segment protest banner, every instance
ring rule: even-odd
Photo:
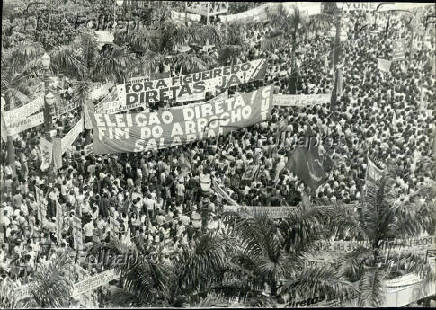
[[[40,125],[44,123],[44,117],[43,112],[39,112],[39,113],[23,118],[16,120],[13,121],[8,124],[6,120],[5,121],[5,125],[8,130],[9,135],[13,136],[23,131]]]
[[[325,94],[311,94],[307,95],[303,94],[299,95],[284,95],[280,94],[274,95],[273,101],[273,105],[278,106],[292,106],[303,107],[330,102],[331,93],[327,93]]]
[[[404,60],[405,58],[405,42],[401,41],[394,42],[393,50],[392,61]]]
[[[41,163],[40,170],[43,172],[48,169],[51,163],[52,159],[52,154],[53,144],[46,139],[42,137],[40,139],[41,161]]]
[[[187,12],[198,14],[205,16],[209,15],[210,16],[227,13],[228,10],[227,3],[223,2],[212,2],[208,3],[204,2],[205,3],[199,2],[191,2],[187,4],[186,9]]]
[[[344,12],[357,11],[375,11],[380,3],[381,2],[344,2],[339,4],[339,8],[340,6]]]
[[[217,100],[192,106],[185,106],[179,109],[162,110],[149,113],[141,112],[137,113],[115,114],[114,115],[95,113],[91,115],[93,126],[93,142],[94,154],[107,154],[127,152],[139,152],[151,149],[158,149],[187,143],[207,137],[215,137],[229,132],[235,128],[247,127],[270,118],[270,112],[272,108],[272,86],[267,86],[250,93],[238,93],[232,98]]]
[[[127,106],[140,103],[147,103],[155,101],[163,101],[171,99],[181,100],[182,97],[184,101],[189,101],[192,95],[209,92],[213,94],[217,91],[221,91],[232,86],[263,79],[266,71],[266,63],[265,59],[258,59],[240,65],[226,66],[220,67],[205,71],[187,75],[183,75],[149,81],[143,81],[139,78],[135,79],[135,83],[129,82],[125,83],[125,98]]]
[[[391,64],[391,61],[389,61],[385,59],[378,58],[378,69],[383,72],[389,72]]]
[[[120,276],[119,275],[114,269],[110,269],[102,272],[96,275],[90,277],[86,279],[75,284],[73,290],[72,297],[76,297],[87,292],[91,291],[104,285],[109,283],[111,280],[116,279]]]
[[[79,101],[75,100],[59,100],[56,104],[56,113],[53,117],[54,120],[58,119],[60,116],[75,110],[78,109],[81,105]]]
[[[304,2],[291,2],[287,3],[269,3],[261,5],[247,11],[239,13],[219,16],[220,22],[244,24],[249,23],[259,23],[268,21],[268,14],[275,13],[279,11],[280,6],[289,13],[293,11],[295,7],[299,10],[300,14],[305,17],[321,13],[321,2],[306,3]]]
[[[67,133],[65,137],[62,138],[61,143],[61,153],[64,154],[68,148],[72,145],[78,136],[83,130],[83,117],[82,117],[71,130]]]
[[[98,113],[111,114],[115,114],[121,112],[127,111],[141,107],[145,109],[148,109],[148,105],[144,103],[138,103],[127,106],[123,104],[119,101],[113,101],[111,102],[106,102],[100,105],[100,107],[95,111]]]
[[[220,22],[231,23],[236,23],[243,24],[253,22],[262,22],[267,21],[267,10],[271,8],[276,6],[278,4],[263,4],[247,11],[239,13],[219,16]]]
[[[385,281],[386,289],[385,298],[382,307],[403,307],[415,302],[425,297],[431,296],[435,294],[436,290],[435,291],[436,286],[434,280],[427,280],[420,278],[414,274],[407,274],[402,277],[390,280]],[[434,262],[430,265],[434,266]]]
[[[171,11],[171,18],[174,22],[179,23],[184,23],[187,21],[196,22],[200,22],[201,17],[199,14],[187,13],[181,13],[173,11]]]
[[[408,251],[412,251],[416,253],[424,254],[427,250],[431,250],[436,244],[436,236],[422,236],[422,237],[402,239],[398,239],[390,241],[385,242],[385,244],[379,248],[380,250],[397,252],[403,250]],[[318,243],[315,247],[316,251],[325,252],[338,252],[342,253],[347,252],[351,252],[357,248],[362,246],[367,247],[371,247],[370,241],[323,241]]]
[[[190,95],[182,96],[177,98],[176,102],[184,103],[185,102],[197,101],[204,100],[206,95],[203,91],[202,93],[194,93]]]
[[[83,243],[82,224],[81,220],[79,217],[75,216],[74,218],[73,216],[73,228],[74,244],[74,248],[76,251],[83,250]]]
[[[261,207],[253,206],[241,206],[229,205],[225,205],[223,210],[226,212],[235,212],[239,214],[243,217],[252,217],[256,214],[260,215],[264,214],[271,218],[283,218],[287,217],[290,211],[295,210],[295,207],[271,207],[259,206]]]
[[[412,274],[407,274],[403,276],[396,278],[388,280],[386,280],[386,287],[389,288],[397,288],[412,285],[422,281],[420,277],[415,274],[411,273]]]
[[[33,114],[41,110],[44,104],[44,97],[40,97],[18,108],[14,109],[11,111],[4,111],[4,118],[5,124],[7,128],[16,127],[16,123],[18,123],[23,120],[25,120],[28,116]]]

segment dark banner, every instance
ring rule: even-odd
[[[207,137],[215,137],[226,133],[233,129],[247,127],[259,122],[269,119],[272,106],[272,86],[266,86],[253,92],[244,94],[238,93],[232,98],[219,97],[206,103],[199,103],[176,108],[149,113],[104,114],[96,113],[90,115],[93,126],[93,148],[94,154],[105,154],[129,152],[139,152],[150,149],[163,148],[187,143]]]

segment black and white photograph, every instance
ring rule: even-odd
[[[435,33],[436,11],[434,2],[249,2],[126,0],[2,0],[0,192],[0,309],[111,308],[233,308],[436,307],[436,220]]]

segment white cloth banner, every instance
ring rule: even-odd
[[[11,124],[10,123],[11,127],[8,128],[9,132],[9,135],[13,136],[23,131],[40,125],[44,123],[44,117],[43,112],[39,112],[39,113],[18,121]]]
[[[205,94],[204,92],[202,93],[195,93],[184,95],[181,96],[176,99],[176,102],[181,102],[179,103],[194,101],[205,100]]]
[[[240,24],[255,22],[264,22],[268,21],[268,13],[276,13],[279,9],[281,4],[285,10],[291,15],[295,7],[298,8],[302,16],[309,16],[321,13],[321,2],[286,2],[284,3],[269,3],[258,6],[245,12],[234,14],[219,16],[221,22],[232,23],[242,23]]]
[[[16,127],[16,124],[24,120],[30,115],[34,114],[34,113],[40,111],[44,104],[44,97],[40,97],[22,106],[11,111],[4,111],[4,118],[5,124],[7,128]]]
[[[86,279],[75,284],[74,285],[72,296],[76,297],[82,294],[93,290],[97,288],[110,282],[111,280],[116,279],[120,276],[116,273],[114,269],[110,269],[102,272],[96,275],[90,277]]]
[[[64,154],[68,148],[72,145],[80,133],[84,130],[83,125],[83,116],[76,124],[66,135],[61,141],[61,153]]]
[[[260,215],[265,214],[271,218],[286,218],[292,210],[297,209],[294,207],[276,207],[254,206],[235,206],[225,205],[223,210],[229,212],[234,212],[238,213],[243,217],[252,217],[256,214]]]
[[[52,160],[52,148],[53,146],[51,142],[50,142],[46,139],[42,137],[41,136],[40,140],[41,161],[42,161],[40,168],[41,171],[43,172],[48,169]]]
[[[378,69],[381,71],[385,72],[389,72],[391,64],[391,61],[387,61],[389,60],[379,58],[378,61]]]
[[[122,85],[126,87],[119,92],[119,96],[125,96],[128,106],[155,101],[175,99],[179,102],[183,102],[190,101],[197,98],[192,96],[200,93],[205,94],[209,92],[213,95],[218,91],[229,88],[234,85],[244,84],[251,81],[262,80],[266,72],[266,68],[267,64],[265,59],[257,59],[242,64],[217,67],[210,70],[200,72],[192,74],[176,76],[148,81],[141,80],[141,77],[132,78],[135,82],[129,82]]]
[[[304,107],[312,105],[326,103],[330,102],[331,97],[332,93],[327,93],[325,94],[313,94],[305,95],[307,94],[295,95],[289,95],[277,94],[273,96],[273,105],[278,106],[293,106]]]
[[[171,11],[171,17],[174,22],[179,23],[183,23],[186,21],[200,22],[201,17],[199,14],[185,13],[181,13],[173,11]]]

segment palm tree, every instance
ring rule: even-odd
[[[17,297],[17,292],[19,292],[22,287],[19,283],[8,278],[3,278],[0,282],[0,307],[3,309],[29,308],[33,308],[38,306],[32,299],[30,300],[27,298],[22,299]]]
[[[304,254],[314,245],[317,240],[322,240],[329,236],[322,220],[328,216],[335,218],[339,210],[332,207],[318,207],[310,205],[307,197],[303,197],[303,202],[297,209],[291,210],[289,215],[279,227],[273,220],[262,214],[256,215],[252,218],[244,219],[239,218],[235,215],[230,215],[230,223],[236,219],[235,229],[240,239],[231,260],[233,264],[239,268],[239,272],[234,274],[243,275],[240,282],[248,282],[253,289],[259,292],[266,282],[271,290],[271,297],[275,299],[287,295],[293,300],[300,296],[310,296],[315,297],[316,294],[327,294],[342,299],[349,299],[354,289],[346,280],[337,275],[333,268],[319,267],[306,268]]]
[[[71,44],[57,47],[50,52],[51,62],[51,66],[55,74],[63,74],[68,76],[72,79],[79,81],[104,82],[122,82],[129,67],[131,59],[133,59],[125,49],[115,44],[110,45],[106,45],[100,50],[97,42],[92,32],[82,32]]]
[[[67,307],[69,304],[73,286],[78,278],[72,259],[66,254],[61,254],[49,261],[40,263],[32,276],[32,283],[30,287],[31,294],[39,306],[44,307]]]
[[[275,12],[267,11],[268,18],[274,30],[272,32],[268,38],[264,39],[262,46],[266,49],[274,49],[278,47],[279,42],[287,42],[289,39],[292,45],[291,50],[291,70],[292,70],[290,86],[296,93],[298,78],[298,69],[296,65],[296,59],[295,55],[299,38],[300,29],[304,29],[304,20],[297,6],[293,6],[291,14],[281,3]]]
[[[413,236],[418,236],[426,232],[431,232],[433,221],[432,215],[436,211],[430,195],[424,198],[425,203],[420,200],[405,204],[397,200],[393,190],[392,173],[388,172],[377,183],[367,182],[367,191],[360,204],[359,215],[355,218],[355,222],[350,233],[359,240],[368,241],[339,260],[337,266],[340,270],[340,274],[353,282],[358,281],[360,293],[358,302],[362,306],[380,306],[383,301],[383,280],[396,277],[403,274],[413,272],[427,280],[434,277],[430,266],[423,256],[408,250],[400,252],[385,250],[392,240],[402,238],[409,238]]]
[[[139,305],[153,305],[160,304],[164,306],[180,306],[188,301],[193,302],[200,299],[197,296],[206,294],[211,286],[219,280],[220,271],[223,269],[225,254],[221,238],[216,235],[208,234],[203,234],[197,239],[192,247],[183,247],[181,252],[173,256],[170,263],[161,260],[162,253],[158,251],[154,253],[140,246],[137,246],[136,253],[137,260],[132,263],[115,267],[121,271],[122,283],[122,287],[130,294],[137,296]]]
[[[35,86],[42,81],[37,74],[41,72],[42,68],[41,64],[39,60],[44,51],[40,43],[28,42],[19,45],[11,49],[3,50],[2,57],[1,75],[2,77],[1,81],[2,93],[5,99],[6,103],[10,110],[16,107],[18,107],[30,101],[35,91]]]
[[[175,59],[175,66],[181,69],[184,74],[195,73],[202,71],[208,70],[212,65],[213,67],[214,62],[213,58],[207,59],[211,61],[209,62],[208,62],[202,59],[204,56],[202,57],[194,54],[188,53],[179,53],[174,57]]]

